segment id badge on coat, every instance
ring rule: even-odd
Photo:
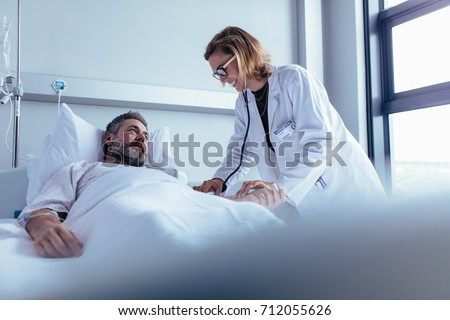
[[[276,136],[282,140],[283,140],[295,133],[295,129],[296,127],[295,123],[291,120],[290,120],[286,122],[274,131],[275,136]]]

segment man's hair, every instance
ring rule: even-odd
[[[139,112],[135,111],[130,111],[128,112],[120,115],[116,117],[107,125],[106,129],[106,133],[111,133],[116,134],[120,127],[123,121],[127,120],[128,119],[134,119],[140,121],[145,127],[148,131],[147,123],[145,119]]]

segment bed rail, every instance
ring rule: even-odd
[[[28,185],[27,174],[27,167],[17,167],[19,168],[5,169],[0,169],[0,218],[13,218],[16,211],[21,211],[25,207],[26,201],[27,183]]]

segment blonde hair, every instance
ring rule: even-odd
[[[216,52],[220,52],[227,54],[235,55],[238,64],[239,76],[239,81],[243,82],[247,77],[253,79],[260,80],[269,77],[272,72],[270,67],[271,57],[264,48],[259,41],[247,32],[242,29],[237,27],[229,26],[216,34],[208,44],[203,57],[208,61],[211,56]]]

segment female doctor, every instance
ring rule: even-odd
[[[245,181],[235,197],[240,198],[258,188],[278,189],[284,187],[287,201],[296,207],[301,215],[309,215],[339,206],[353,205],[359,201],[380,199],[386,195],[375,170],[362,148],[346,128],[342,120],[330,102],[324,86],[299,65],[290,65],[277,67],[270,64],[270,57],[258,40],[245,31],[237,27],[227,27],[213,37],[207,46],[204,57],[209,63],[213,72],[213,76],[224,84],[229,83],[240,93],[236,101],[235,110],[236,117],[234,132],[230,140],[227,156],[211,180],[206,181],[193,189],[203,192],[212,192],[219,195],[245,175],[251,166],[256,164],[261,180]]]

